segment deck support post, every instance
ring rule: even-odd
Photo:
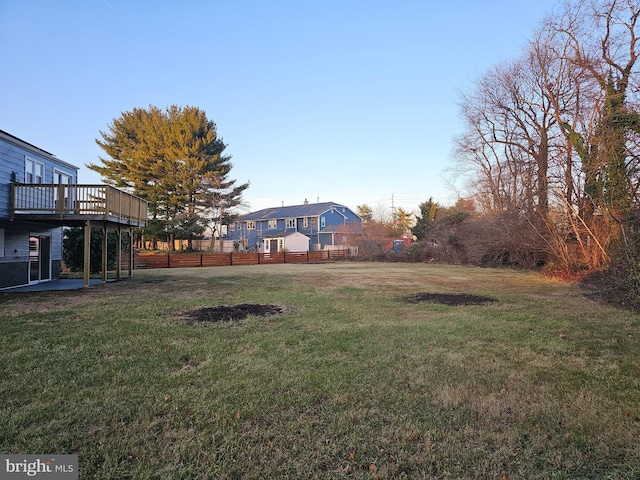
[[[129,257],[130,255],[129,262],[129,277],[132,277],[132,272],[134,268],[134,247],[133,232],[133,228],[129,226]]]
[[[116,278],[119,279],[121,278],[121,267],[122,245],[122,232],[121,227],[119,224],[116,231],[117,236],[116,255]]]
[[[103,233],[102,258],[102,268],[101,277],[102,283],[106,283],[107,279],[108,255],[108,225],[106,221],[102,227]]]
[[[91,235],[91,221],[86,219],[84,227],[84,247],[83,251],[84,255],[83,283],[84,287],[89,287],[90,269],[90,257]]]

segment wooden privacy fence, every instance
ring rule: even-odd
[[[136,252],[134,256],[134,269],[174,268],[193,267],[203,267],[249,265],[295,263],[320,263],[349,258],[349,249],[341,249],[339,250],[327,250],[303,252],[257,253],[237,253],[215,254],[200,253],[186,254],[181,253],[171,254],[140,254]]]

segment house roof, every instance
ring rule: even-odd
[[[238,220],[243,221],[251,220],[255,221],[271,219],[280,219],[317,216],[329,210],[333,207],[338,208],[348,208],[346,206],[332,202],[323,202],[321,203],[311,203],[300,205],[270,208],[264,209],[241,216]]]

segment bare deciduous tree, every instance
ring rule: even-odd
[[[636,32],[640,10],[637,0],[566,0],[555,14],[548,17],[521,57],[493,68],[477,81],[473,90],[462,98],[462,115],[466,128],[456,140],[456,174],[467,179],[467,190],[486,219],[502,217],[505,233],[528,229],[544,243],[551,260],[570,268],[599,268],[607,264],[611,254],[618,246],[630,259],[640,256],[632,235],[636,230],[637,193],[640,187],[640,103],[636,64],[639,46]],[[496,243],[502,233],[495,229]]]

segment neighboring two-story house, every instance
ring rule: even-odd
[[[286,251],[293,252],[339,248],[346,248],[353,244],[353,237],[361,233],[362,222],[360,217],[347,207],[333,202],[311,203],[305,200],[304,204],[300,205],[264,209],[241,216],[231,225],[227,226],[227,240],[232,240],[243,251],[257,251],[265,253],[273,253]]]
[[[60,277],[62,258],[62,239],[64,226],[85,227],[85,237],[90,238],[90,228],[115,229],[119,235],[127,231],[131,240],[131,228],[146,226],[147,204],[137,197],[105,185],[77,185],[77,167],[61,160],[52,154],[0,129],[0,289],[52,280]],[[89,242],[85,242],[85,285],[89,285]],[[106,280],[106,256],[103,260],[103,280]],[[120,261],[118,256],[118,277]]]

